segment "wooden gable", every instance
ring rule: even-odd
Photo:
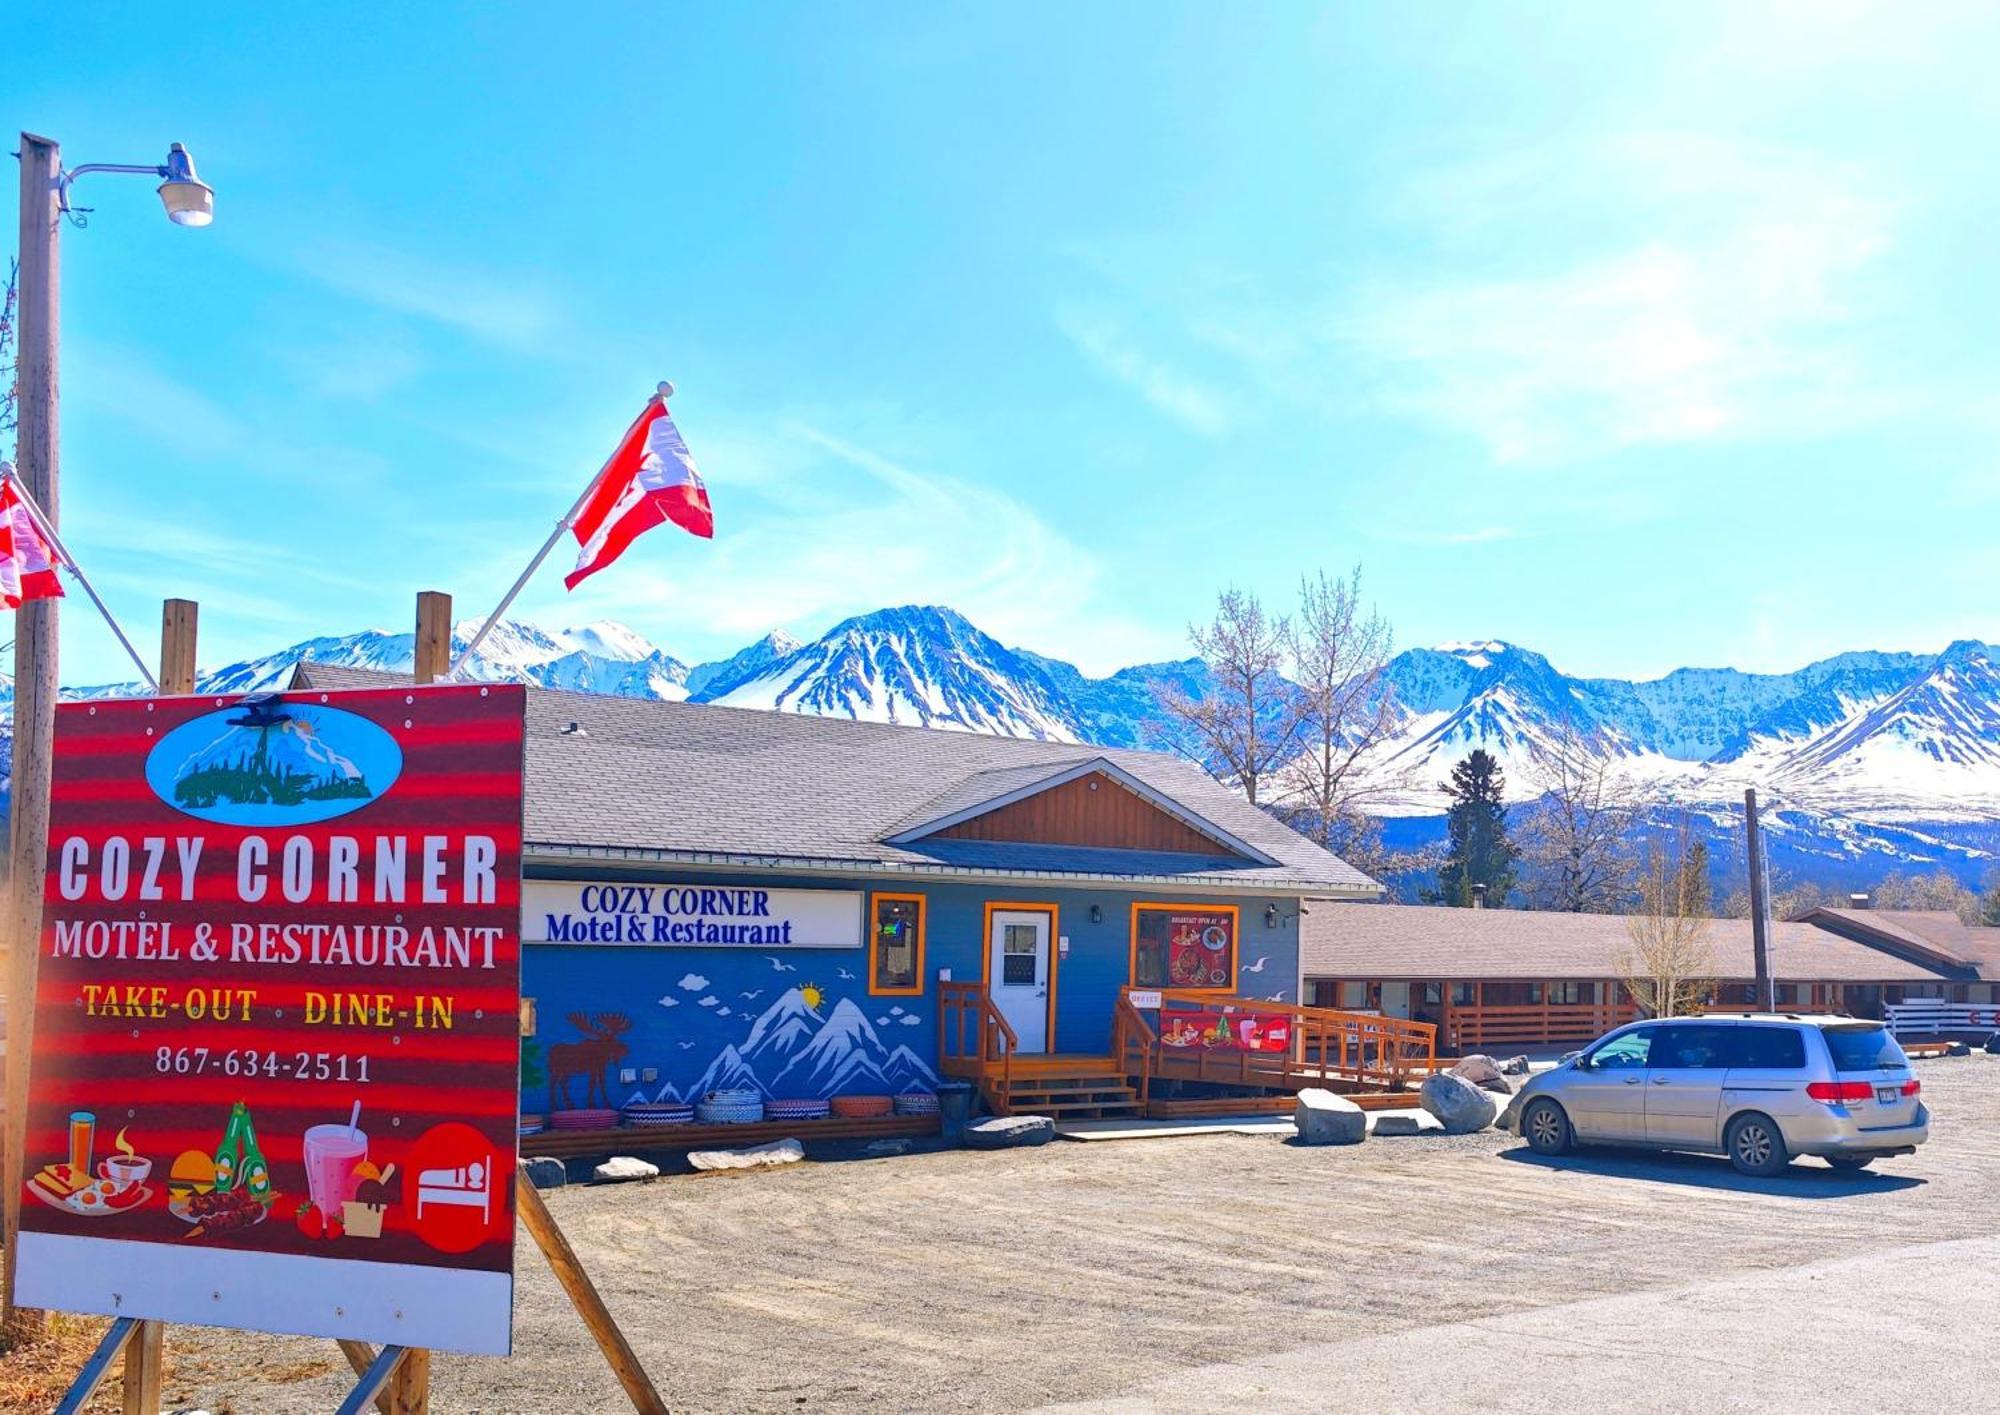
[[[1091,772],[933,832],[934,838],[946,838],[1169,852],[1224,858],[1245,857],[1148,801],[1101,772]]]

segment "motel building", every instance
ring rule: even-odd
[[[523,904],[523,1153],[601,1153],[622,1125],[678,1127],[662,1145],[813,1135],[919,1134],[938,1125],[939,1097],[1072,1118],[1284,1106],[1306,1085],[1378,1093],[1431,1066],[1436,1030],[1419,1022],[1301,1005],[1300,920],[1352,908],[1381,896],[1380,886],[1174,756],[808,716],[528,689]],[[406,677],[305,663],[285,695],[408,684]]]
[[[1625,916],[1413,906],[1358,907],[1310,902],[1300,933],[1305,1000],[1313,1006],[1430,1023],[1438,1029],[1438,1048],[1443,1054],[1574,1049],[1639,1016],[1622,981],[1621,960],[1634,950]],[[1902,1037],[1987,1035],[2000,1028],[2000,929],[1968,927],[1951,913],[1883,911],[1819,908],[1770,926],[1769,943],[1778,1006],[1784,1010],[1837,1013],[1888,1020]],[[1715,1008],[1744,1009],[1756,1004],[1750,923],[1716,918],[1709,927]]]

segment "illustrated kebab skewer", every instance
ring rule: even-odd
[[[193,1239],[247,1227],[261,1219],[271,1195],[270,1173],[245,1102],[239,1100],[233,1107],[222,1141],[215,1155],[215,1179],[213,1191],[191,1195],[187,1211],[199,1220],[183,1237]]]

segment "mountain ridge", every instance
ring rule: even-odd
[[[1435,817],[1444,807],[1440,786],[1451,765],[1477,747],[1498,756],[1517,801],[1540,793],[1564,756],[1584,755],[1678,809],[1724,811],[1752,784],[1813,821],[1825,848],[1852,854],[1861,838],[1890,827],[1905,854],[1986,852],[1963,841],[1964,831],[2000,820],[2000,648],[1966,638],[1933,655],[1903,651],[1849,650],[1781,674],[1690,667],[1645,680],[1566,674],[1540,652],[1499,638],[1401,650],[1383,674],[1393,699],[1394,732],[1363,764],[1383,784],[1375,810],[1388,817]],[[560,689],[838,716],[1119,747],[1188,748],[1158,696],[1167,684],[1199,696],[1208,678],[1198,658],[1135,665],[1098,677],[1058,658],[1003,644],[945,605],[903,605],[849,617],[809,642],[776,631],[725,658],[690,665],[616,621],[554,630],[515,620],[498,624],[462,673],[474,681],[518,680]],[[301,659],[408,672],[414,638],[380,629],[314,639],[203,672],[198,691],[225,694],[279,687]],[[135,692],[133,684],[66,689],[71,698]],[[454,626],[461,651],[473,625]]]

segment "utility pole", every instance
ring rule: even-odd
[[[1776,1011],[1775,990],[1769,959],[1767,912],[1768,904],[1756,790],[1745,788],[1746,840],[1753,950],[1753,962],[1757,1007],[1768,1012]]]
[[[58,676],[57,641],[59,598],[26,601],[16,612],[12,771],[9,828],[10,887],[6,914],[7,988],[4,1166],[0,1166],[0,1188],[4,1188],[4,1269],[0,1271],[0,1315],[8,1332],[18,1338],[41,1333],[42,1313],[16,1310],[13,1304],[19,1214],[24,1175],[29,1069],[32,1045],[47,846],[52,744]],[[58,350],[60,148],[53,140],[22,133],[19,154],[19,276],[17,318],[17,472],[53,527],[59,525]]]

